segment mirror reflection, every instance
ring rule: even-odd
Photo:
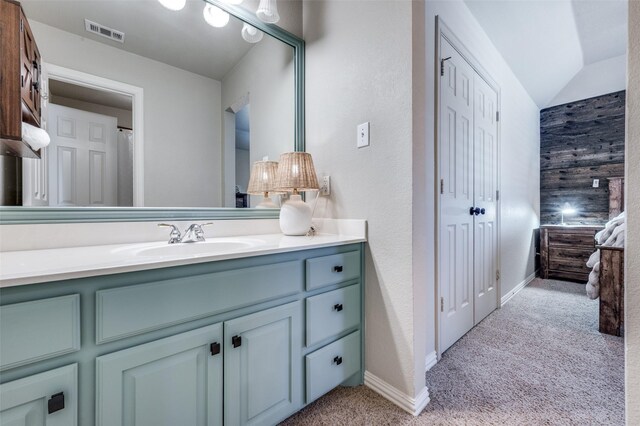
[[[21,0],[22,6],[41,57],[41,126],[49,135],[51,144],[38,152],[40,159],[1,155],[3,205],[43,206],[202,207],[255,207],[263,197],[247,195],[247,187],[252,163],[261,160],[277,160],[280,153],[293,150],[295,118],[293,48],[201,0],[176,1],[172,0],[107,1],[95,0]]]

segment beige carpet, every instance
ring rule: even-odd
[[[353,388],[338,388],[285,421],[283,425],[624,425],[624,363],[623,339],[597,333],[598,301],[589,300],[584,293],[584,285],[557,281],[536,279],[502,308],[494,312],[447,351],[440,362],[425,375],[431,401],[421,415],[414,418],[364,386]]]

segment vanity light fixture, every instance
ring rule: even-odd
[[[282,206],[280,212],[280,225],[282,232],[286,235],[306,235],[311,228],[312,220],[312,210],[310,206],[303,201],[299,193],[301,191],[319,190],[319,186],[312,158],[310,154],[305,152],[289,152],[281,155],[276,176],[275,189],[290,192],[292,193],[291,197]]]
[[[256,43],[262,40],[264,33],[256,28],[244,22],[241,32],[242,38],[246,41],[250,43]]]
[[[576,214],[577,210],[574,208],[568,203],[564,203],[564,204],[561,210],[561,225],[565,225],[564,218],[565,215],[572,215]]]
[[[210,25],[214,27],[220,28],[225,26],[229,23],[230,16],[229,14],[216,6],[207,3],[204,8],[203,13],[204,18],[206,22]]]
[[[181,10],[185,7],[186,3],[186,0],[158,0],[162,5],[168,9],[173,11],[177,11]]]
[[[278,22],[280,18],[277,8],[277,0],[260,0],[258,8],[256,12],[256,16],[262,21],[266,23],[274,24]]]
[[[268,195],[279,192],[274,191],[274,187],[278,166],[278,162],[274,161],[257,161],[253,164],[247,189],[247,193],[254,195],[264,195],[264,199],[255,208],[279,208]]]

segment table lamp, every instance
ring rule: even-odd
[[[279,208],[272,200],[269,195],[279,191],[274,191],[274,188],[278,166],[278,162],[272,161],[257,161],[253,164],[247,189],[247,193],[254,195],[263,195],[264,197],[262,201],[255,208]]]
[[[282,232],[286,235],[306,235],[311,226],[312,218],[312,210],[310,206],[303,201],[299,193],[301,191],[318,190],[319,186],[312,158],[310,154],[305,152],[289,152],[281,155],[278,165],[275,187],[278,190],[292,193],[291,197],[282,206],[280,212],[280,225]]]

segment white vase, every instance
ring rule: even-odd
[[[312,210],[310,206],[302,200],[300,195],[291,195],[290,199],[283,204],[280,211],[280,227],[283,234],[291,236],[307,235],[312,223]]]

